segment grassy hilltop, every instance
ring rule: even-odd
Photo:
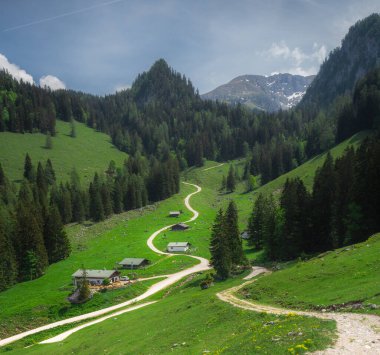
[[[110,161],[114,160],[117,166],[121,166],[127,155],[116,148],[111,144],[109,136],[103,133],[98,132],[81,123],[75,122],[76,135],[75,139],[70,136],[71,128],[70,123],[57,120],[56,125],[57,136],[52,137],[52,149],[45,149],[46,136],[40,133],[27,133],[23,134],[7,132],[0,132],[0,162],[8,178],[13,181],[17,181],[23,178],[24,160],[27,152],[36,168],[39,160],[44,164],[48,158],[50,158],[58,181],[67,181],[70,177],[70,173],[73,167],[75,167],[81,179],[82,184],[87,185],[92,178],[95,172],[105,171]]]

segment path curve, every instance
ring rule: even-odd
[[[207,168],[206,168],[201,171],[206,171],[216,168],[220,167],[224,165],[224,163],[221,163],[221,164]]]
[[[132,299],[119,304],[96,311],[88,313],[49,324],[21,333],[15,335],[11,337],[0,340],[0,346],[3,346],[33,334],[64,325],[100,316],[130,305],[145,299],[175,283],[187,276],[194,273],[210,269],[209,262],[207,259],[201,257],[184,254],[200,261],[200,263],[182,271],[169,275],[163,275],[168,277],[153,285],[144,293]],[[99,322],[98,320],[92,322],[86,323],[44,341],[41,343],[51,343],[61,341],[65,339],[73,333],[86,327]],[[193,214],[192,218],[184,222],[188,223],[198,218],[199,212],[192,208],[189,202],[190,198],[202,190],[200,186],[184,182],[182,183],[196,187],[197,190],[187,195],[184,201],[185,205]],[[182,254],[172,254],[160,251],[153,245],[153,241],[156,236],[163,231],[168,229],[173,225],[169,225],[160,229],[152,234],[148,239],[147,243],[150,249],[157,253],[167,255],[184,255]],[[103,317],[102,321],[110,317]],[[128,310],[124,310],[120,312],[123,313]],[[138,306],[130,310],[139,308]],[[148,303],[143,305],[148,305],[152,303]]]
[[[230,304],[236,307],[257,312],[263,312],[282,315],[292,313],[304,316],[310,316],[325,319],[335,320],[337,325],[338,338],[333,347],[322,351],[315,352],[312,354],[325,355],[343,355],[347,354],[380,355],[380,317],[373,315],[369,315],[350,313],[326,313],[299,311],[286,309],[255,303],[239,298],[234,295],[240,289],[254,282],[256,280],[251,280],[235,287],[217,293],[217,297],[221,300]],[[255,275],[269,271],[264,269]]]

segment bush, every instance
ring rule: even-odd
[[[102,285],[105,286],[111,285],[110,284],[110,280],[107,278],[106,278],[102,281]]]

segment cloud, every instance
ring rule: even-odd
[[[299,67],[295,67],[285,71],[287,72],[294,75],[308,76],[316,74],[318,70],[314,67],[306,68]]]
[[[286,61],[289,65],[289,69],[283,70],[281,72],[287,72],[291,74],[304,76],[313,75],[319,70],[316,67],[320,65],[325,60],[327,54],[327,50],[325,45],[320,45],[315,42],[312,47],[311,51],[307,53],[300,48],[296,47],[292,48],[287,45],[285,41],[277,42],[271,44],[269,49],[261,53],[262,55],[276,59],[281,59]]]
[[[306,54],[303,50],[298,47],[292,49],[287,45],[285,41],[282,41],[278,43],[273,43],[269,49],[263,53],[272,57],[279,57],[285,59],[289,59],[295,62],[297,66],[308,60],[317,59],[318,63],[322,63],[325,58],[327,54],[327,50],[325,45],[320,46],[316,43],[313,44],[313,50],[310,54]]]
[[[54,90],[65,89],[66,87],[65,83],[55,76],[49,75],[45,75],[47,76],[42,76],[39,81],[39,85],[42,87],[47,87],[54,91]]]
[[[32,76],[15,64],[9,62],[7,58],[2,54],[0,52],[0,69],[4,69],[10,73],[17,81],[21,81],[22,80],[29,83],[33,84],[34,83],[33,78]]]

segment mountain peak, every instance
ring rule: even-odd
[[[300,75],[294,75],[287,73],[277,73],[269,76],[257,75],[242,75],[235,78],[226,84],[220,86],[208,93],[201,95],[203,99],[217,100],[226,102],[230,104],[236,104],[240,103],[252,108],[268,111],[275,111],[281,109],[288,109],[296,105],[300,101],[314,77],[310,76],[305,77]]]

